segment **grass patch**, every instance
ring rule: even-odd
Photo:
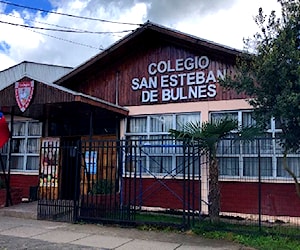
[[[263,226],[260,232],[258,225],[252,225],[236,224],[228,222],[221,222],[217,224],[211,224],[209,220],[204,219],[204,220],[196,222],[189,233],[203,237],[214,239],[220,239],[234,242],[257,249],[262,250],[300,250],[300,232],[299,228],[282,225]],[[155,230],[169,232],[182,232],[182,217],[173,215],[150,213],[138,213],[135,220],[140,222],[138,228],[142,230]]]
[[[177,217],[179,216],[161,214],[153,213],[146,213],[140,212],[135,215],[135,220],[137,224],[137,228],[141,230],[145,230],[149,231],[154,230],[158,231],[171,232],[175,232],[182,231],[182,217]]]
[[[213,226],[209,221],[203,221],[195,225],[192,230],[194,234],[209,238],[216,239],[222,239],[231,241],[239,243],[243,245],[253,247],[260,250],[300,250],[300,235],[299,228],[288,227],[286,226],[262,227],[262,231],[259,231],[257,226],[245,225],[239,225],[221,222]]]
[[[167,223],[176,224],[181,224],[182,222],[182,217],[175,216],[171,215],[167,215],[151,213],[137,213],[136,215],[136,219],[137,221],[146,222],[162,222],[163,224]]]

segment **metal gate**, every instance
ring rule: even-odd
[[[128,200],[126,200],[126,195],[124,195],[122,184],[122,166],[123,148],[122,141],[112,140],[98,140],[92,141],[87,140],[82,142],[82,146],[81,146],[83,158],[82,165],[80,172],[80,194],[78,218],[80,220],[94,220],[104,222],[129,222],[134,220],[134,213],[131,208],[135,205]]]
[[[78,184],[80,181],[79,173],[81,158],[80,142],[79,138],[67,138],[63,140],[59,138],[47,138],[41,142],[39,177],[38,196],[38,207],[37,218],[40,219],[62,221],[69,221],[71,222],[76,221],[78,210],[78,206],[79,188]]]
[[[187,227],[201,213],[201,180],[200,175],[201,164],[205,164],[203,156],[196,145],[188,145],[172,140],[84,140],[63,141],[57,148],[60,152],[60,161],[61,165],[56,195],[53,195],[54,187],[40,187],[38,205],[38,219],[73,221],[84,220],[106,223],[120,223],[135,224],[140,223],[163,224],[161,220],[155,222],[155,215],[173,216],[167,223],[176,225],[180,227]],[[42,152],[50,149],[54,145],[42,145]]]

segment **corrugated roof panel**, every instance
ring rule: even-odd
[[[0,90],[5,88],[15,82],[25,77],[29,77],[29,78],[43,82],[51,83],[66,74],[73,69],[70,67],[66,67],[53,65],[43,64],[31,62],[23,62],[19,64],[9,68],[0,72]]]
[[[19,64],[6,70],[0,72],[0,90],[5,88],[18,79],[22,78],[22,75],[24,75],[24,64]]]

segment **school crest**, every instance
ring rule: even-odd
[[[30,81],[26,80],[28,81],[20,81],[15,83],[15,95],[17,103],[21,111],[24,112],[28,107],[33,96],[34,86],[34,81]]]

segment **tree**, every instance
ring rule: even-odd
[[[277,17],[274,11],[267,17],[260,7],[257,17],[256,15],[255,21],[259,28],[259,32],[254,35],[252,39],[244,39],[246,52],[241,55],[237,60],[236,72],[232,72],[231,76],[220,82],[223,87],[230,89],[234,89],[239,93],[245,93],[250,97],[249,102],[253,107],[256,120],[261,124],[266,124],[272,117],[279,123],[282,130],[280,139],[284,157],[284,167],[293,178],[295,180],[297,192],[300,198],[300,191],[297,177],[286,164],[286,157],[289,152],[299,152],[300,146],[300,50],[300,5],[299,0],[277,0],[281,5],[281,17]]]
[[[209,167],[209,192],[208,197],[209,211],[209,215],[212,222],[219,222],[220,204],[220,200],[219,175],[219,171],[217,159],[217,146],[219,141],[226,136],[233,130],[238,128],[237,122],[229,119],[224,119],[214,122],[206,122],[202,124],[202,126],[200,122],[189,122],[183,125],[181,130],[176,130],[172,129],[168,132],[178,140],[182,140],[186,143],[190,143],[197,142],[197,146],[206,153],[208,157]]]
[[[199,147],[199,150],[204,152],[208,158],[209,168],[209,180],[208,209],[210,220],[214,223],[219,222],[220,204],[219,170],[217,155],[217,148],[220,141],[235,131],[235,137],[232,141],[239,140],[246,142],[254,140],[256,136],[260,136],[262,134],[262,130],[260,126],[256,125],[245,127],[239,126],[238,122],[226,116],[225,118],[214,121],[208,121],[201,124],[201,122],[188,122],[182,125],[182,128],[178,130],[172,129],[169,130],[170,134],[178,140],[182,140],[184,143],[191,144],[196,143],[195,145]]]

